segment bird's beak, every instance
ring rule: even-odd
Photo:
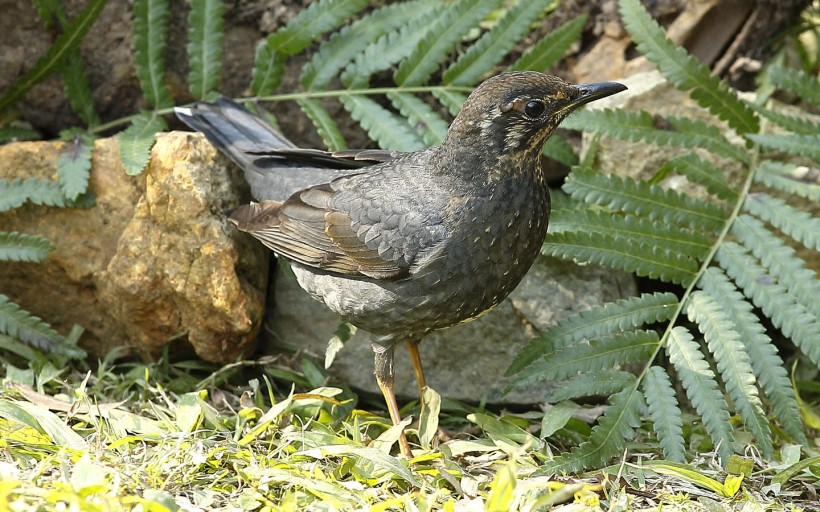
[[[610,96],[628,89],[625,85],[615,82],[597,82],[599,83],[580,84],[573,86],[582,94],[570,102],[564,108],[568,110],[573,110],[581,106],[590,102]]]

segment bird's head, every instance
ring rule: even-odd
[[[625,90],[626,86],[613,82],[605,82],[575,85],[566,82],[557,77],[529,71],[505,73],[489,78],[478,86],[470,95],[448,131],[447,142],[452,143],[468,141],[489,149],[497,155],[506,154],[539,154],[547,138],[572,111],[585,104]]]

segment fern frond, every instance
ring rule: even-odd
[[[77,133],[69,140],[62,149],[57,164],[57,169],[59,181],[63,194],[71,201],[76,200],[78,196],[86,192],[88,186],[92,161],[93,140],[89,135]]]
[[[609,396],[619,392],[634,384],[636,379],[632,373],[618,370],[602,370],[595,372],[585,373],[569,379],[556,383],[554,388],[548,391],[544,400],[548,403],[555,403],[565,400],[570,400],[582,397],[601,396]]]
[[[718,231],[729,216],[726,209],[707,202],[694,199],[684,194],[632,179],[598,173],[592,169],[579,168],[572,169],[562,189],[577,200],[640,216],[645,216],[652,220],[661,220],[667,224],[676,223],[700,230]]]
[[[394,74],[394,79],[397,84],[404,86],[419,85],[427,81],[440,64],[446,60],[452,51],[468,32],[474,28],[490,11],[498,5],[499,0],[458,0],[454,3],[449,5],[433,23],[427,27],[425,34],[407,58],[402,61]]]
[[[781,66],[777,66],[770,71],[769,78],[775,87],[789,91],[793,93],[802,99],[816,106],[820,106],[820,84],[816,77],[808,75],[800,71]]]
[[[579,161],[574,149],[565,139],[556,135],[552,135],[546,142],[543,148],[542,155],[552,159],[568,167],[571,167],[577,165]]]
[[[698,232],[664,224],[653,223],[645,219],[627,215],[620,216],[605,212],[586,209],[563,209],[554,209],[550,216],[550,233],[559,233],[568,231],[606,234],[623,237],[650,245],[657,245],[678,253],[691,257],[697,260],[705,257],[712,245],[712,240],[704,234]]]
[[[808,170],[806,167],[800,167],[794,164],[785,163],[776,161],[764,160],[760,164],[755,174],[756,181],[774,189],[790,194],[802,197],[814,201],[820,201],[820,186],[803,178],[803,174]]]
[[[460,112],[461,108],[466,100],[467,96],[463,94],[443,89],[438,89],[433,92],[433,96],[437,98],[448,110],[451,115],[455,116]],[[550,140],[555,137],[547,140]]]
[[[684,176],[691,182],[704,186],[709,192],[726,201],[733,202],[737,200],[738,196],[738,192],[728,184],[724,176],[724,172],[715,165],[699,157],[694,153],[687,153],[668,160],[663,167],[679,175]]]
[[[433,0],[413,0],[413,1],[394,3],[380,7],[351,24],[343,27],[322,44],[304,67],[299,81],[306,90],[319,90],[325,88],[338,73],[369,45],[385,34],[410,23],[410,19],[417,23],[418,18],[439,4]]]
[[[92,96],[91,91],[85,71],[85,64],[79,51],[76,48],[67,58],[66,62],[61,74],[61,79],[65,95],[68,100],[72,110],[80,117],[87,126],[95,126],[101,123],[95,107]]]
[[[541,250],[542,254],[573,261],[578,264],[587,264],[592,263],[635,273],[640,276],[678,284],[689,283],[697,271],[697,263],[691,257],[671,251],[666,248],[638,242],[622,237],[596,233],[568,232],[549,234]]]
[[[442,79],[445,84],[472,86],[507,54],[529,30],[532,23],[542,15],[550,4],[555,4],[554,0],[532,0],[525,2],[519,2],[506,10],[504,14],[491,29],[484,34],[462,54],[458,58],[455,62],[444,71]]]
[[[816,277],[814,271],[805,267],[805,262],[797,256],[795,250],[787,245],[777,236],[765,227],[762,222],[748,215],[743,214],[738,216],[732,227],[731,233],[759,260],[773,279],[779,284],[783,285],[793,297],[816,316],[820,316],[820,303],[817,299],[820,295],[820,282]]]
[[[716,361],[717,368],[721,375],[729,395],[741,417],[757,441],[757,445],[766,458],[770,458],[773,451],[770,429],[759,398],[755,379],[749,359],[735,326],[722,308],[727,305],[716,302],[714,298],[702,291],[695,291],[690,295],[687,305],[687,317],[696,323]]]
[[[85,35],[97,19],[106,3],[106,0],[90,0],[80,12],[66,25],[62,34],[56,38],[47,51],[23,77],[15,81],[0,99],[0,112],[21,98],[35,85],[57,70],[80,44]]]
[[[774,281],[762,266],[741,246],[733,242],[725,242],[719,249],[716,255],[718,263],[752,301],[771,321],[778,328],[798,346],[819,369],[820,367],[820,344],[816,342],[820,337],[820,323],[817,316],[813,314],[791,294],[785,286]]]
[[[7,261],[40,262],[44,261],[48,258],[48,254],[55,248],[48,239],[35,235],[27,234],[16,232],[4,232],[0,231],[0,262]]]
[[[529,48],[510,66],[509,71],[515,71],[530,70],[544,72],[560,60],[573,44],[579,40],[587,20],[584,14],[568,21],[550,32],[533,46]]]
[[[39,205],[62,207],[66,206],[67,202],[59,183],[55,181],[32,178],[23,180],[18,178],[12,180],[0,179],[0,212],[4,212],[20,206],[27,202]]]
[[[748,138],[759,145],[768,150],[781,152],[809,157],[815,160],[820,160],[820,136],[815,134],[809,135],[800,135],[788,134],[784,135],[768,134],[747,134]]]
[[[650,330],[636,330],[602,337],[583,343],[559,349],[543,354],[543,358],[520,370],[511,382],[510,387],[522,386],[545,380],[560,380],[572,377],[579,373],[592,372],[611,368],[614,366],[647,359],[657,348],[659,340],[658,333]]]
[[[820,218],[813,217],[807,212],[799,210],[788,205],[783,200],[764,193],[755,193],[749,195],[743,206],[746,211],[767,222],[806,247],[815,250],[820,250]]]
[[[759,132],[759,123],[754,113],[736,94],[727,84],[711,74],[708,67],[700,63],[692,56],[667,38],[664,30],[649,14],[638,0],[619,0],[619,8],[626,27],[641,53],[656,65],[667,80],[681,90],[690,90],[690,95],[697,103],[725,121],[739,134]]]
[[[297,103],[313,124],[327,148],[331,151],[336,151],[348,148],[347,144],[338,126],[334,120],[317,99],[309,98],[302,98],[297,100]]]
[[[750,102],[746,103],[759,114],[767,119],[791,132],[799,134],[812,135],[820,132],[820,125],[809,118],[790,115],[775,111],[760,105]]]
[[[642,384],[644,395],[657,437],[662,448],[665,459],[680,462],[685,462],[685,450],[682,426],[682,413],[678,405],[674,389],[665,370],[657,366],[651,366],[647,371],[643,379]]]
[[[660,293],[646,294],[596,306],[566,318],[545,330],[520,351],[507,370],[506,375],[514,374],[540,358],[546,353],[551,353],[585,339],[596,338],[612,332],[635,328],[646,324],[670,320],[678,303],[677,297],[671,293]]]
[[[209,93],[219,88],[222,60],[223,18],[225,7],[222,0],[191,0],[188,18],[188,39],[187,50],[189,65],[188,81],[191,94],[197,99],[203,99]]]
[[[168,0],[135,0],[134,7],[134,25],[137,73],[145,100],[154,109],[169,107],[173,104],[169,90],[165,81],[165,53],[167,41],[169,13]]]
[[[149,112],[143,112],[132,120],[131,125],[117,135],[120,157],[127,174],[132,175],[138,175],[144,170],[150,159],[151,149],[155,141],[155,134],[166,129],[166,124],[161,117]]]
[[[720,456],[721,461],[725,463],[733,451],[734,439],[727,405],[718,387],[716,376],[712,371],[691,334],[686,328],[678,326],[673,328],[670,332],[665,346],[671,363],[673,364],[690,400],[703,420],[704,425]]]
[[[620,109],[586,109],[575,112],[561,124],[563,128],[596,133],[634,142],[642,141],[657,145],[690,148],[700,148],[718,155],[742,162],[748,162],[749,154],[745,149],[728,141],[716,126],[685,118],[668,117],[660,119],[664,124],[668,123],[675,130],[655,128],[656,118],[646,111],[632,112]]]
[[[377,142],[382,149],[402,151],[415,151],[423,148],[424,144],[404,119],[387,110],[374,101],[363,96],[354,95],[340,96],[341,103],[351,115],[367,132],[370,137]]]
[[[444,120],[426,103],[411,93],[391,92],[386,95],[395,107],[421,135],[426,146],[439,145],[443,141],[447,133],[449,124]]]
[[[268,36],[266,43],[272,51],[290,56],[302,51],[315,39],[321,35],[340,26],[351,17],[363,9],[369,4],[369,0],[321,0],[310,3],[307,8],[302,10],[284,26]]]
[[[751,305],[735,287],[721,270],[715,267],[709,267],[697,285],[721,304],[723,310],[734,325],[747,352],[754,373],[761,388],[768,397],[777,419],[783,424],[783,429],[797,442],[804,445],[807,441],[800,417],[799,410],[787,371],[777,349],[758,318],[754,313]]]
[[[640,426],[640,412],[643,407],[642,395],[633,387],[612,396],[610,400],[610,405],[599,419],[598,423],[593,429],[589,439],[580,445],[570,453],[556,458],[546,463],[534,473],[542,475],[560,473],[577,473],[586,468],[597,467],[603,464],[619,454],[623,450],[626,440],[634,439],[634,429]]]
[[[266,41],[265,41],[256,46],[254,64],[252,70],[252,77],[250,88],[254,95],[258,96],[269,95],[273,93],[280,84],[284,70],[284,66],[285,56],[278,53],[270,48]]]
[[[9,300],[7,296],[0,294],[0,333],[14,337],[29,345],[74,358],[83,357],[85,352],[67,343],[66,339],[60,335],[38,317],[33,315]]]

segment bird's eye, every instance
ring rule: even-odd
[[[524,112],[528,117],[533,118],[537,118],[541,116],[544,112],[546,107],[542,101],[535,100],[531,100],[524,106]]]

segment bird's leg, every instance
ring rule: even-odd
[[[392,340],[388,343],[381,343],[377,340],[372,343],[375,356],[375,369],[374,373],[379,387],[385,399],[391,419],[394,425],[398,425],[401,421],[398,404],[395,396],[394,387],[393,357],[394,351],[394,345]],[[409,459],[413,456],[404,432],[400,432],[399,443],[402,455]]]
[[[426,381],[424,375],[423,367],[418,346],[421,340],[408,340],[406,344],[410,353],[411,358],[418,387],[420,401],[423,401],[423,391],[426,386]]]

